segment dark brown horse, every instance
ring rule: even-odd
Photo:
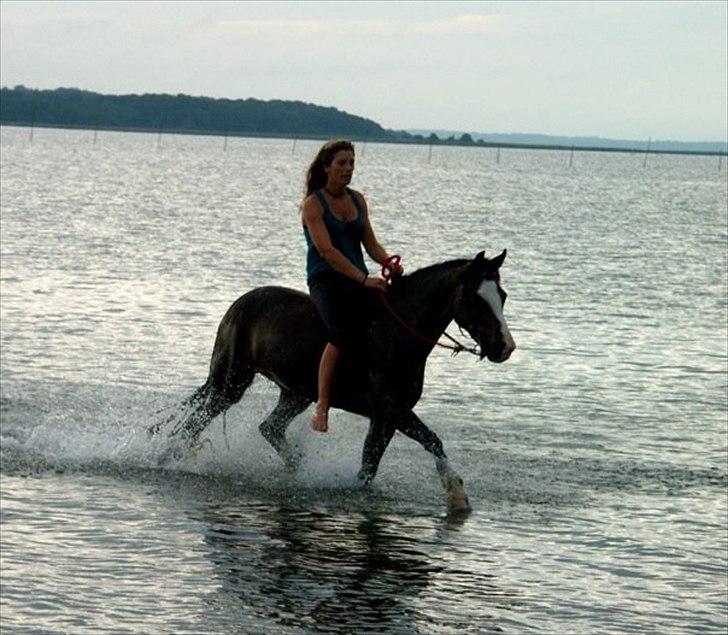
[[[461,479],[449,464],[440,439],[412,412],[422,393],[425,365],[434,344],[452,320],[468,332],[480,347],[480,357],[495,362],[505,362],[516,348],[502,313],[506,295],[499,283],[499,269],[505,258],[506,251],[489,261],[481,251],[473,260],[456,260],[433,265],[394,280],[386,297],[390,306],[402,321],[396,320],[372,291],[371,318],[361,349],[343,355],[333,390],[331,406],[369,418],[370,424],[363,450],[360,480],[366,484],[375,476],[382,455],[396,430],[415,440],[433,455],[452,509],[467,509],[469,505]],[[327,337],[308,294],[282,287],[268,286],[251,290],[232,304],[219,325],[207,381],[183,403],[186,407],[169,436],[180,435],[186,445],[194,446],[209,422],[239,400],[258,372],[280,386],[280,398],[274,410],[260,425],[260,430],[289,467],[294,468],[298,459],[284,436],[289,422],[317,399],[317,368]],[[150,427],[150,433],[157,433],[163,424]]]

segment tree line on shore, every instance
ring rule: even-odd
[[[728,148],[724,142],[637,141],[606,139],[595,137],[564,137],[516,133],[484,134],[452,133],[448,131],[397,131],[384,128],[374,121],[333,108],[297,101],[246,99],[219,99],[178,94],[108,95],[72,88],[34,89],[19,85],[12,88],[0,87],[0,124],[9,125],[200,134],[320,139],[343,137],[359,141],[510,148],[653,153],[726,155]]]
[[[385,129],[374,121],[344,112],[332,107],[325,107],[299,101],[244,99],[237,100],[162,94],[126,95],[108,95],[72,88],[59,88],[51,90],[33,89],[18,85],[13,88],[1,87],[0,92],[0,123],[7,125],[30,125],[79,128],[202,133],[211,134],[326,138],[343,137],[362,140],[400,142],[477,144],[468,133],[442,140],[434,133],[429,136]]]

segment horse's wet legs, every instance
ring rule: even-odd
[[[442,443],[438,436],[431,430],[412,412],[408,412],[397,419],[397,429],[410,438],[418,442],[429,452],[434,455],[437,460],[447,460]]]
[[[276,406],[269,416],[260,424],[259,429],[264,438],[269,442],[284,461],[288,469],[295,469],[298,457],[293,452],[285,437],[285,433],[288,425],[293,419],[310,405],[311,401],[284,389],[281,389],[279,400]]]
[[[448,503],[451,510],[465,511],[470,509],[468,498],[464,490],[462,478],[450,466],[444,451],[442,443],[437,435],[426,426],[411,410],[398,419],[397,429],[407,436],[418,442],[429,452],[434,455],[438,473],[448,496]]]
[[[369,483],[375,476],[383,454],[392,438],[395,430],[394,426],[384,423],[380,420],[372,419],[370,422],[368,434],[365,440],[362,455],[362,464],[358,476],[359,480],[364,484]]]

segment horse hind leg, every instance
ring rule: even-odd
[[[312,403],[310,399],[295,394],[282,388],[277,405],[265,420],[260,424],[259,429],[264,438],[270,443],[283,460],[287,468],[292,471],[296,469],[300,458],[293,450],[285,436],[286,429],[292,420]]]

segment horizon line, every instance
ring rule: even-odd
[[[386,131],[395,132],[405,132],[409,134],[414,131],[420,135],[422,130],[431,133],[439,133],[465,134],[482,136],[493,135],[514,135],[552,137],[560,137],[577,140],[582,139],[596,139],[611,142],[645,143],[649,145],[653,143],[695,144],[713,144],[725,146],[725,150],[715,151],[720,152],[728,151],[728,138],[719,140],[700,140],[692,139],[687,141],[665,138],[648,137],[648,139],[605,137],[598,134],[575,134],[532,132],[480,132],[472,130],[440,128],[423,128],[419,127],[401,128],[386,128],[374,119],[342,110],[334,106],[329,106],[306,101],[299,99],[263,99],[256,97],[242,97],[238,98],[222,97],[212,97],[205,95],[194,95],[185,93],[143,92],[105,93],[78,87],[60,86],[53,88],[31,88],[23,84],[16,84],[12,87],[0,84],[0,90],[14,90],[21,88],[30,91],[44,91],[73,90],[111,97],[140,96],[152,95],[157,96],[165,96],[173,98],[186,97],[194,99],[210,99],[214,101],[240,101],[255,100],[263,103],[280,102],[300,103],[322,108],[332,108],[347,115],[367,120],[376,124]],[[16,125],[9,122],[7,125]]]
[[[617,153],[651,155],[706,156],[728,157],[728,150],[674,150],[656,149],[651,147],[639,148],[596,146],[577,146],[573,145],[483,142],[466,143],[456,140],[439,139],[435,144],[427,139],[405,140],[401,139],[361,138],[352,135],[351,141],[358,143],[379,143],[386,144],[455,147],[462,147],[476,149],[510,149],[519,150],[589,152]],[[0,126],[24,128],[40,129],[78,130],[114,132],[124,132],[161,135],[166,134],[208,137],[266,139],[281,139],[293,141],[304,140],[314,140],[325,141],[331,138],[330,136],[314,134],[267,133],[241,132],[237,133],[233,131],[225,133],[200,129],[166,129],[155,127],[130,127],[98,126],[17,122],[0,122]]]

